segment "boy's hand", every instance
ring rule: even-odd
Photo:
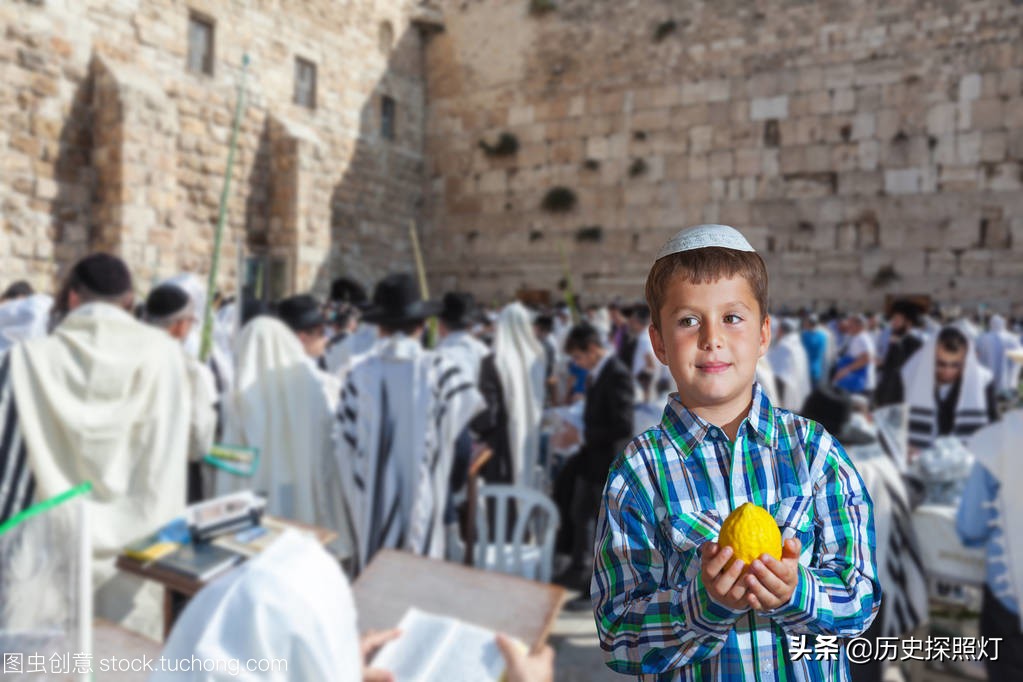
[[[756,610],[761,611],[776,609],[789,601],[798,583],[799,575],[798,564],[802,543],[795,537],[784,541],[781,562],[766,553],[758,559],[754,560],[744,581],[747,588],[747,605]]]
[[[721,547],[717,542],[706,542],[701,547],[701,573],[704,586],[713,601],[732,610],[745,611],[749,606],[747,599],[747,588],[739,578],[744,566],[743,562],[737,558],[727,569],[723,570],[733,555],[732,547]]]

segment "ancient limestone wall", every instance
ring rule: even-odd
[[[222,285],[230,288],[235,280],[237,243],[248,253],[278,255],[286,261],[289,289],[322,288],[342,270],[368,282],[389,268],[412,269],[406,230],[422,204],[424,85],[421,35],[410,23],[413,1],[333,0],[191,0],[33,0],[0,2],[0,262],[0,285],[22,277],[47,290],[60,269],[90,249],[107,248],[127,256],[144,290],[151,280],[184,269],[207,272],[243,55],[252,58],[247,75],[248,104],[241,122],[222,264]],[[186,71],[189,12],[198,12],[216,23],[213,75]],[[292,102],[296,55],[317,65],[317,102],[314,110]],[[379,113],[384,94],[397,101],[395,140],[381,139]]]
[[[897,0],[797,1],[695,0],[691,2],[560,0],[452,0],[443,3],[447,30],[427,45],[429,108],[426,145],[431,185],[427,242],[432,275],[442,286],[474,289],[499,298],[523,288],[556,288],[567,260],[576,287],[592,298],[639,297],[652,254],[679,227],[717,220],[741,227],[768,261],[775,305],[878,306],[889,292],[909,292],[1023,312],[1023,5],[1005,0]]]

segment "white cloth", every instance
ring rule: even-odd
[[[334,379],[318,369],[306,354],[296,335],[278,320],[260,315],[243,328],[240,339],[234,392],[229,398],[223,441],[228,444],[254,447],[259,450],[259,464],[251,479],[219,469],[216,475],[216,493],[220,495],[245,489],[251,489],[267,494],[267,510],[270,514],[332,529],[340,535],[333,547],[341,557],[350,553],[350,532],[333,453],[333,416],[340,388]]]
[[[656,371],[659,363],[654,352],[652,342],[646,328],[637,334],[635,351],[632,360],[631,372],[634,377],[638,377],[641,372],[648,371],[651,375],[651,380]]]
[[[201,345],[202,327],[205,317],[207,298],[207,288],[196,273],[184,272],[160,282],[160,284],[172,284],[177,286],[187,293],[192,303],[196,321],[189,334],[184,340],[185,351],[194,358],[198,358]]]
[[[182,348],[187,375],[192,396],[189,437],[189,460],[195,462],[201,461],[214,442],[217,424],[217,414],[216,405],[219,399],[213,375],[209,368],[190,355]]]
[[[755,380],[761,387],[771,404],[775,406],[779,405],[777,393],[777,387],[775,375],[771,364],[766,355],[759,358],[756,367],[755,376]]]
[[[995,502],[999,508],[999,523],[1003,525],[1003,536],[1012,590],[1018,604],[1023,600],[1023,496],[1019,492],[1023,487],[1023,468],[1019,463],[1019,445],[1023,436],[1023,410],[1016,409],[1004,414],[1002,419],[976,432],[968,443],[968,449],[999,483],[999,493]],[[1019,613],[1020,626],[1023,630],[1023,613]]]
[[[495,329],[494,348],[495,368],[500,379],[508,421],[508,437],[512,462],[513,484],[533,487],[535,468],[539,460],[540,429],[543,412],[545,369],[545,357],[544,352],[533,330],[530,314],[522,304],[517,302],[508,305],[502,310]]]
[[[41,337],[46,335],[50,312],[53,302],[52,297],[44,294],[38,294],[27,297],[13,300],[0,304],[0,357],[13,346],[20,341]]]
[[[443,514],[447,498],[455,441],[472,417],[486,405],[477,388],[456,365],[442,355],[423,349],[419,342],[400,333],[381,339],[371,351],[353,366],[347,377],[338,413],[337,457],[353,528],[358,570],[364,567],[380,548],[400,548],[437,558],[445,557]]]
[[[490,348],[467,331],[454,331],[446,335],[436,347],[436,351],[449,359],[460,367],[466,377],[478,384],[482,360],[490,353]]]
[[[353,365],[363,356],[370,352],[378,340],[377,326],[366,323],[360,323],[356,330],[340,341],[328,347],[324,356],[324,361],[328,372],[336,378],[343,384],[348,373]]]
[[[336,561],[312,539],[289,531],[252,559],[218,579],[194,596],[178,619],[161,655],[177,666],[178,672],[155,672],[148,682],[260,682],[302,680],[329,682],[359,682],[363,675],[354,599],[349,586]],[[258,671],[259,663],[273,672],[248,671],[245,664],[251,660]],[[192,663],[193,657],[201,663],[188,665],[192,670],[186,672],[180,662]],[[238,666],[237,675],[231,674],[230,665]]]
[[[94,485],[88,500],[94,561],[95,612],[149,634],[158,623],[140,600],[145,600],[138,579],[118,575],[112,563],[123,547],[182,514],[185,507],[185,479],[191,399],[181,346],[164,332],[141,323],[122,310],[106,303],[91,303],[73,310],[49,336],[20,344],[11,351],[11,376],[21,429],[35,481],[37,499],[48,499],[88,480]]]
[[[982,364],[993,374],[996,388],[1000,393],[1015,393],[1018,389],[1021,366],[1009,358],[1008,353],[1023,347],[1017,337],[1006,330],[1006,320],[999,315],[993,315],[990,322],[990,330],[979,337],[976,344],[978,357]]]
[[[767,356],[776,378],[785,386],[779,407],[795,412],[800,411],[811,390],[808,356],[798,333],[791,331],[780,338],[769,351]]]

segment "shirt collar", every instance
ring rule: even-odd
[[[682,452],[683,456],[689,456],[710,433],[722,439],[726,438],[720,429],[703,419],[683,405],[677,392],[669,396],[661,422],[662,427]],[[756,439],[768,447],[775,447],[775,436],[776,432],[773,406],[758,383],[754,382],[752,389],[752,401],[749,413],[740,425],[740,429],[746,429],[747,437]]]

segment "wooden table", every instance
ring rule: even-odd
[[[566,591],[562,587],[392,550],[381,550],[355,582],[353,588],[360,631],[388,629],[396,626],[409,608],[414,607],[423,611],[455,618],[513,636],[538,650],[545,643],[563,602]]]
[[[191,597],[204,587],[228,571],[223,571],[203,581],[198,580],[161,566],[152,561],[147,562],[122,554],[117,557],[116,568],[127,573],[158,582],[164,586],[164,639],[168,638],[177,615]],[[292,520],[268,516],[264,519],[301,531],[313,534],[320,543],[325,545],[336,539],[337,535],[334,531]]]

